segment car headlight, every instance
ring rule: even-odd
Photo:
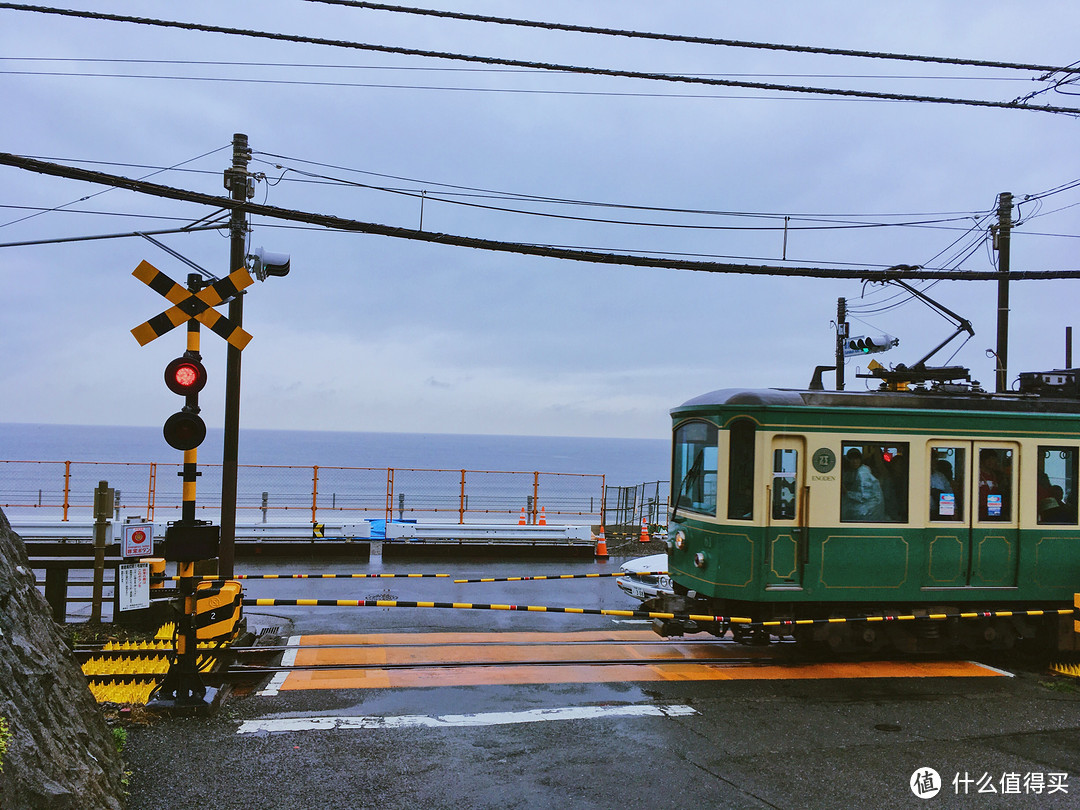
[[[697,552],[694,557],[694,564],[699,568],[704,569],[706,565],[706,558],[704,552]]]
[[[686,543],[686,537],[685,533],[681,529],[675,534],[674,544],[675,548],[679,550],[684,550]]]

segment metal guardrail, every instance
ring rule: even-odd
[[[410,523],[391,523],[386,525],[385,542],[392,543],[400,540],[421,542],[502,545],[578,545],[591,547],[594,543],[590,527],[585,526],[553,525],[430,524]]]
[[[386,523],[383,536],[374,536],[370,522],[317,524],[317,537],[308,523],[237,524],[236,539],[242,542],[274,541],[355,540],[363,541],[375,539],[391,543],[401,541],[443,541],[488,544],[526,544],[549,543],[553,545],[579,544],[594,545],[591,529],[587,526],[566,524],[538,525],[429,523]],[[62,545],[90,546],[93,538],[93,522],[81,521],[19,521],[12,524],[13,530],[27,542],[50,542]],[[155,545],[164,541],[166,524],[154,522],[152,534]],[[119,527],[110,522],[106,534],[106,544],[119,542]]]

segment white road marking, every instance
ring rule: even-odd
[[[238,730],[238,734],[272,733],[343,729],[391,729],[417,727],[433,728],[472,727],[583,719],[596,719],[618,717],[678,717],[699,714],[693,708],[683,705],[665,705],[638,704],[619,706],[590,706],[541,709],[512,712],[497,712],[457,715],[426,716],[422,715],[387,716],[322,716],[271,718],[243,721]]]
[[[281,665],[284,668],[292,667],[295,663],[300,642],[301,636],[297,635],[289,638],[286,646],[291,647],[283,654]],[[277,673],[264,689],[257,693],[259,696],[276,696],[288,675],[289,671],[283,671]]]
[[[985,664],[985,663],[974,661],[968,661],[967,663],[983,668],[1007,677],[1015,677],[1014,673],[1009,672],[1005,670]]]

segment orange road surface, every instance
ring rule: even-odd
[[[775,653],[766,648],[741,647],[685,639],[659,646],[658,637],[648,631],[596,631],[575,633],[407,633],[356,635],[315,635],[301,636],[294,666],[329,665],[342,668],[317,671],[290,671],[277,688],[284,690],[399,688],[476,685],[725,680],[895,678],[930,677],[1000,677],[1008,674],[970,661],[877,661],[787,664],[770,662]],[[639,658],[643,663],[543,665],[534,662],[593,661],[623,661]],[[432,665],[444,666],[413,669],[381,669],[381,665]],[[694,659],[737,658],[738,663],[694,663]],[[477,662],[491,662],[491,666],[452,666]],[[317,648],[321,645],[357,645],[344,648]],[[589,644],[603,641],[622,641],[626,644]],[[348,669],[351,664],[365,669]],[[675,659],[681,663],[661,663]]]

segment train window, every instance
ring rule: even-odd
[[[689,511],[715,516],[717,504],[717,469],[718,451],[717,442],[718,432],[716,426],[703,422],[689,422],[679,427],[674,434],[674,458],[672,482],[675,488],[674,507],[681,511]]]
[[[798,456],[798,451],[794,449],[775,449],[774,453],[772,493],[772,520],[791,520],[795,518]]]
[[[755,424],[746,419],[734,422],[730,429],[728,483],[728,520],[753,520],[755,449]]]
[[[997,521],[1006,522],[1011,521],[1011,499],[1013,471],[1013,450],[997,448],[981,448],[979,452],[978,507],[980,521]]]
[[[965,521],[966,447],[934,447],[931,451],[931,461],[929,485],[930,493],[930,519],[937,521]]]
[[[1038,456],[1038,479],[1037,490],[1038,524],[1061,524],[1076,525],[1078,521],[1077,490],[1078,468],[1078,447],[1067,447],[1040,446]]]
[[[907,522],[908,504],[908,443],[898,443],[892,445],[844,442],[841,449],[843,457],[843,470],[841,478],[841,520],[847,522]]]

